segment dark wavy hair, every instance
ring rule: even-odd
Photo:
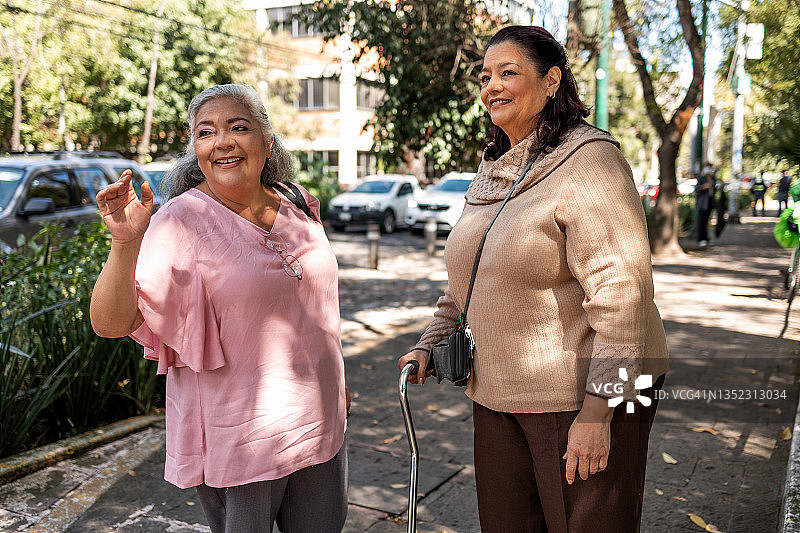
[[[505,42],[509,42],[517,46],[533,65],[538,75],[543,77],[554,65],[561,70],[561,82],[554,99],[549,99],[540,114],[536,127],[539,143],[534,149],[539,150],[557,146],[565,133],[583,122],[589,111],[579,97],[575,80],[569,67],[565,49],[546,29],[536,26],[507,26],[498,31],[490,40],[485,49],[484,54],[494,45]],[[500,128],[493,124],[488,135],[493,139],[484,152],[484,160],[495,160],[508,151],[511,145],[508,135]]]

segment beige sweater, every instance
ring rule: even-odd
[[[654,380],[669,369],[664,327],[653,299],[652,269],[644,213],[629,168],[612,136],[586,125],[573,129],[556,149],[541,155],[516,190],[488,234],[477,274],[467,318],[475,337],[477,354],[466,392],[476,403],[503,412],[553,412],[580,409],[586,392],[606,397],[616,396],[604,384],[623,384],[626,399],[634,398],[633,381],[639,374],[651,374]],[[464,305],[475,254],[482,234],[510,188],[531,156],[532,135],[495,161],[483,161],[467,194],[467,206],[448,239],[444,253],[450,282],[431,323],[415,347],[425,350],[457,329],[460,310]],[[627,369],[628,383],[619,380],[619,367]]]

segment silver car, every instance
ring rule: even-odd
[[[449,232],[459,219],[464,208],[466,191],[475,175],[475,172],[451,172],[444,175],[437,184],[429,187],[416,195],[407,212],[405,222],[413,233],[422,234],[427,220],[432,217],[436,222],[438,232]]]

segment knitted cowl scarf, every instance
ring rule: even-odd
[[[534,146],[536,145],[537,133],[536,130],[495,161],[482,160],[476,174],[466,194],[467,202],[471,204],[486,204],[502,201],[526,164],[535,154]],[[609,133],[587,124],[581,124],[565,134],[560,144],[554,148],[548,148],[539,157],[512,195],[516,196],[548,176],[580,147],[588,142],[601,141],[610,142],[619,148],[619,144]]]

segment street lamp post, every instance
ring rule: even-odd
[[[739,222],[738,207],[738,196],[743,168],[744,97],[750,93],[750,78],[745,69],[745,59],[760,59],[762,55],[762,45],[764,34],[763,24],[746,24],[746,13],[750,6],[750,0],[742,0],[738,6],[741,10],[737,23],[737,40],[728,80],[731,85],[735,95],[732,141],[731,174],[731,193],[729,197],[729,222]],[[732,5],[726,0],[720,0],[727,4]]]
[[[746,76],[745,65],[746,12],[749,7],[749,0],[742,0],[740,13],[737,24],[737,39],[732,66],[733,78],[733,86],[735,97],[732,138],[731,175],[731,189],[729,197],[729,222],[739,223],[738,204],[738,199],[741,182],[743,150],[744,110],[744,101],[745,95],[749,90],[749,81]]]
[[[600,0],[600,48],[597,60],[596,78],[595,119],[595,125],[602,130],[608,130],[609,126],[609,112],[608,105],[609,83],[610,43],[610,11],[609,0]]]
[[[705,87],[707,78],[705,70],[706,68],[707,27],[708,23],[708,0],[703,0],[702,5],[701,34],[703,53],[703,82],[701,90],[701,97],[698,115],[697,114],[696,140],[696,146],[695,157],[697,166],[695,170],[698,176],[702,170],[704,161],[704,141],[703,137],[704,127],[704,108],[706,101]]]

